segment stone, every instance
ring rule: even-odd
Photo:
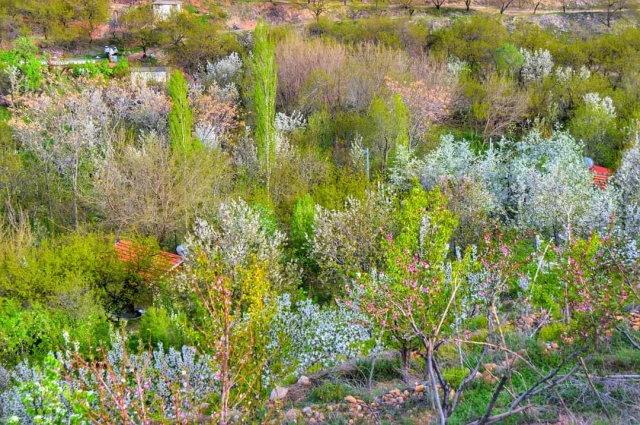
[[[482,373],[483,379],[485,383],[485,384],[489,385],[493,384],[498,380],[488,371],[486,371]]]
[[[343,400],[349,403],[355,404],[357,403],[357,399],[354,397],[350,395],[346,396]]]
[[[302,413],[306,415],[307,416],[312,416],[313,414],[314,413],[312,408],[308,406],[302,409]]]
[[[298,379],[297,383],[300,385],[307,386],[311,385],[311,383],[310,379],[306,376],[302,376]]]
[[[275,387],[272,391],[269,398],[271,401],[280,400],[284,399],[287,395],[289,390],[287,387]]]
[[[494,372],[497,368],[498,367],[497,364],[493,363],[488,363],[483,365],[485,370],[490,372]]]
[[[291,422],[295,422],[297,418],[297,414],[298,415],[296,410],[292,408],[292,409],[287,410],[284,415],[284,419],[287,421]]]
[[[425,388],[425,386],[423,385],[417,385],[414,390],[417,393],[423,392]]]

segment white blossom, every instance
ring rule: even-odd
[[[525,49],[519,49],[524,58],[524,62],[521,69],[521,74],[523,79],[526,83],[530,83],[540,81],[551,74],[554,65],[552,56],[548,50],[539,49],[532,52]]]

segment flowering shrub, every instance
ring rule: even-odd
[[[201,84],[208,87],[215,84],[220,87],[225,87],[233,83],[238,75],[241,71],[243,65],[242,60],[237,52],[233,52],[228,56],[223,58],[214,63],[207,61],[205,71],[196,75],[196,80]]]
[[[290,133],[298,129],[306,127],[306,121],[304,117],[301,112],[294,110],[291,116],[281,112],[276,113],[275,118],[275,126],[276,130],[282,133]]]
[[[227,423],[231,410],[240,406],[249,407],[263,396],[263,385],[268,385],[270,376],[264,372],[269,359],[276,357],[277,350],[268,350],[269,328],[275,312],[275,281],[269,279],[278,273],[270,273],[270,269],[278,270],[277,263],[270,263],[271,257],[260,257],[261,252],[246,254],[248,258],[238,256],[246,246],[240,245],[231,246],[232,256],[220,244],[220,234],[205,222],[200,220],[186,246],[187,253],[183,271],[179,279],[195,297],[197,309],[203,313],[196,318],[202,343],[212,352],[212,359],[220,384],[220,397],[216,404],[221,423]],[[256,217],[250,210],[244,209],[245,218]],[[277,241],[275,245],[263,244],[267,246],[277,247]],[[243,231],[241,227],[233,231]],[[221,221],[226,219],[222,214]],[[237,204],[233,207],[243,207]]]
[[[380,260],[381,252],[378,240],[380,236],[379,229],[389,227],[392,208],[392,202],[384,188],[369,192],[364,200],[349,199],[346,203],[344,211],[329,210],[316,205],[315,224],[313,238],[310,242],[312,249],[311,256],[319,265],[321,269],[321,278],[329,285],[337,282],[341,283],[340,287],[346,283],[345,279],[357,272],[367,272]]]
[[[567,237],[568,229],[584,234],[594,229],[605,230],[614,214],[616,207],[616,193],[611,187],[601,191],[594,185],[591,174],[584,164],[581,146],[565,132],[555,132],[550,138],[543,138],[538,132],[531,132],[520,141],[509,144],[505,139],[497,146],[492,146],[484,153],[476,154],[467,141],[457,142],[450,136],[443,138],[441,145],[425,158],[420,180],[426,189],[431,189],[440,183],[444,187],[452,181],[464,195],[464,183],[478,186],[471,192],[476,194],[470,198],[478,200],[464,205],[466,209],[477,202],[478,211],[502,215],[507,222],[522,228],[526,227],[539,230],[548,235],[553,235],[558,243]],[[459,199],[464,203],[468,194]]]
[[[312,366],[330,367],[342,360],[354,358],[362,354],[365,343],[371,339],[370,331],[365,317],[356,307],[353,303],[339,303],[335,306],[327,307],[320,307],[308,298],[293,304],[289,295],[285,294],[279,297],[277,301],[277,311],[270,332],[270,342],[268,347],[270,350],[285,346],[279,360],[284,368],[293,370],[297,373],[302,373]]]
[[[522,48],[520,51],[524,59],[521,70],[521,76],[525,83],[530,83],[539,82],[551,74],[554,64],[552,56],[548,50],[539,49],[532,52]]]
[[[0,392],[0,420],[22,424],[41,423],[47,424],[72,423],[133,423],[150,424],[152,419],[175,420],[194,420],[220,388],[209,357],[198,355],[194,348],[184,346],[180,352],[172,348],[166,353],[161,345],[154,352],[129,353],[125,347],[126,340],[121,334],[114,334],[111,349],[90,359],[83,359],[75,347],[49,356],[41,366],[30,366],[26,362],[19,365],[11,372],[11,386]]]

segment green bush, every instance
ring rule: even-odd
[[[309,400],[313,402],[323,402],[325,403],[342,401],[346,396],[352,393],[351,389],[347,384],[329,382],[313,389],[309,396]]]
[[[553,323],[548,325],[541,328],[538,334],[538,340],[545,342],[558,341],[563,333],[566,331],[566,326],[562,323]]]
[[[78,317],[72,317],[59,310],[48,309],[38,303],[26,307],[16,300],[0,298],[0,342],[0,364],[11,365],[18,363],[23,359],[41,360],[49,353],[60,349],[68,342],[78,342],[81,353],[88,353],[91,347],[103,346],[109,343],[109,333],[110,327],[104,316],[97,310]],[[64,333],[68,335],[66,342]]]
[[[162,307],[150,307],[141,318],[139,330],[140,338],[143,343],[155,346],[162,344],[164,348],[174,347],[179,348],[185,343],[185,339],[183,333],[177,323],[177,319],[171,315],[169,311]]]

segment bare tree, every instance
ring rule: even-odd
[[[543,1],[541,0],[533,0],[532,3],[534,7],[533,14],[535,15],[538,9],[541,5]]]
[[[502,14],[512,5],[514,0],[497,0],[495,4],[499,8],[500,14]]]
[[[441,6],[445,4],[446,2],[446,0],[431,0],[431,1],[438,11],[441,7]]]
[[[625,16],[633,15],[637,11],[638,5],[634,0],[601,0],[595,5],[598,9],[602,9],[604,12],[604,16],[599,19],[610,29],[615,17],[623,12]]]
[[[521,90],[504,78],[494,76],[490,78],[485,85],[488,94],[484,100],[487,108],[485,125],[483,133],[485,139],[503,134],[512,125],[518,122],[524,118],[528,107],[528,98],[527,93]]]
[[[410,17],[412,17],[415,12],[415,8],[413,2],[413,0],[399,0],[399,5],[400,3],[401,8],[406,9]]]
[[[187,157],[172,152],[159,137],[151,134],[143,137],[140,141],[142,148],[138,149],[123,143],[118,143],[103,162],[99,164],[96,174],[95,188],[97,197],[95,201],[104,216],[107,224],[118,229],[133,230],[139,231],[146,235],[154,235],[162,242],[174,232],[184,230],[195,213],[207,208],[206,202],[215,200],[224,188],[225,174],[228,173],[226,160],[215,152],[206,150]]]
[[[470,11],[470,7],[472,0],[464,0],[465,6],[466,6],[466,10],[467,12]]]
[[[315,15],[316,21],[319,21],[320,16],[324,13],[329,9],[329,4],[328,0],[309,0],[307,6],[310,11]]]

